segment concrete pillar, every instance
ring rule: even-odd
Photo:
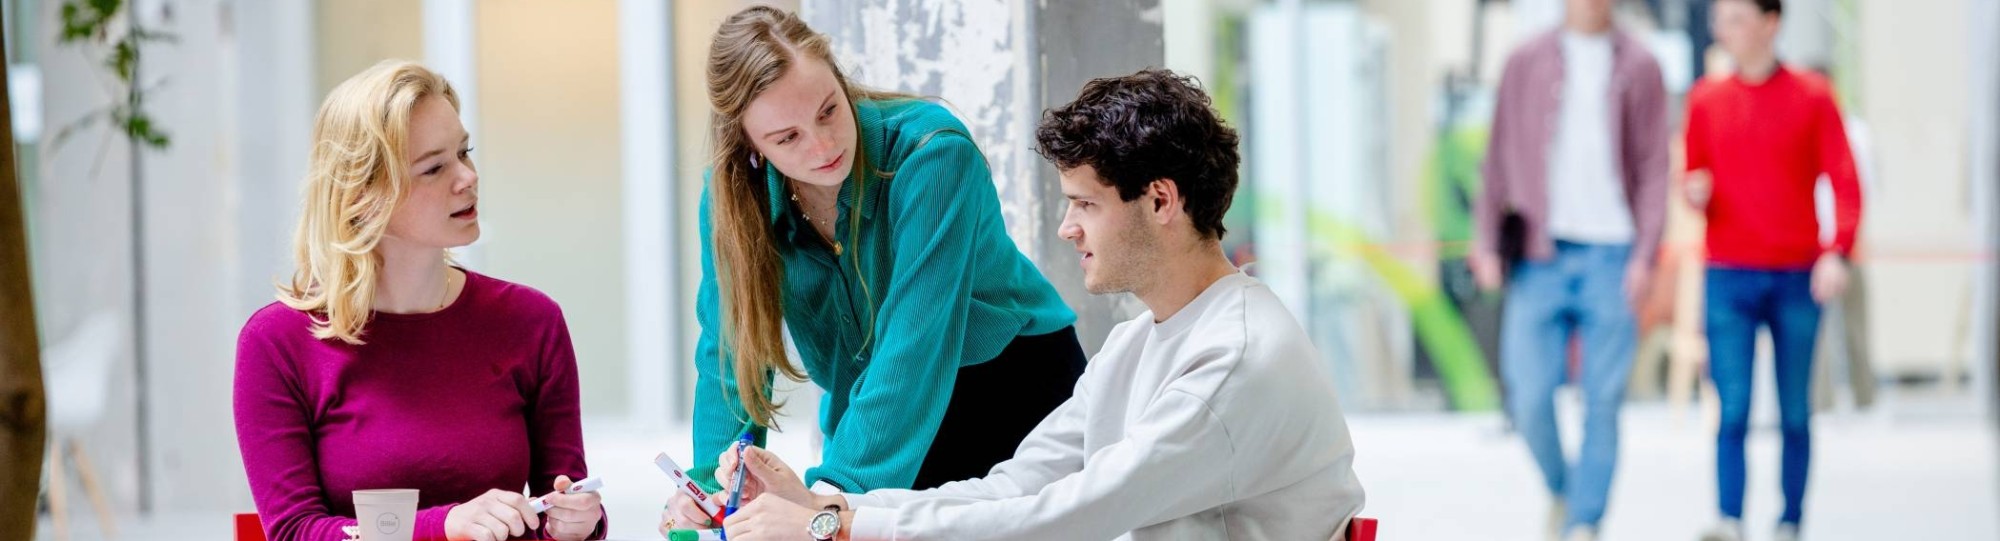
[[[244,317],[273,300],[270,282],[289,279],[294,266],[293,240],[299,209],[299,188],[307,172],[313,118],[321,98],[313,64],[315,48],[312,6],[301,2],[234,2],[232,20],[232,40],[225,41],[223,55],[235,58],[233,64],[221,67],[231,72],[236,113],[229,130],[239,151],[230,153],[239,198],[237,238],[240,270],[234,281],[245,287],[233,301],[233,310]]]
[[[233,335],[227,335],[254,311],[273,301],[273,283],[289,280],[294,266],[293,239],[299,211],[299,188],[307,172],[313,118],[319,103],[312,62],[315,49],[312,6],[302,2],[227,2],[216,5],[220,22],[214,68],[224,74],[221,93],[208,109],[227,112],[229,123],[219,127],[225,160],[218,164],[235,207],[231,232],[236,256],[227,269],[228,304],[212,323],[225,331],[228,355],[206,362],[207,374],[223,384],[233,380]],[[202,452],[212,453],[211,468],[226,469],[224,479],[239,479],[243,474],[234,444],[233,422],[228,427],[213,427],[217,440],[200,442]],[[183,495],[204,491],[202,476],[219,472],[167,472],[178,476],[158,479],[158,483],[180,485],[174,490]],[[250,509],[247,488],[197,508],[205,511]],[[205,410],[205,422],[214,425],[230,411]],[[175,403],[162,399],[150,407],[173,408]],[[223,397],[225,387],[214,392]]]
[[[1976,247],[1990,255],[2000,248],[2000,35],[1989,30],[2000,27],[2000,1],[1968,2],[1970,48],[1969,77],[1973,86],[1970,107],[1970,187],[1979,238]],[[2000,387],[1994,380],[2000,376],[2000,313],[2000,267],[1989,256],[1977,264],[1975,320],[1972,326],[1977,336],[1974,346],[1975,371],[1973,381],[1975,390],[1991,399],[1984,402],[1988,416],[2000,422]]]
[[[140,76],[147,81],[165,80],[147,98],[149,112],[174,138],[167,149],[140,151],[138,174],[143,190],[144,303],[146,384],[141,429],[147,440],[145,494],[155,512],[212,511],[248,508],[250,500],[231,421],[235,334],[251,311],[272,301],[274,280],[287,276],[291,267],[290,241],[309,144],[311,115],[316,108],[311,69],[313,53],[311,8],[303,5],[251,4],[221,0],[190,0],[171,4],[144,2],[134,4],[139,21],[176,34],[177,42],[152,46],[141,58]]]
[[[450,81],[458,98],[458,110],[461,123],[475,147],[485,140],[481,128],[481,111],[480,42],[481,16],[477,3],[472,0],[422,0],[420,4],[422,56],[414,59]],[[452,250],[453,258],[468,269],[491,271],[487,263],[485,244],[486,236],[470,245]]]
[[[85,442],[116,510],[129,512],[139,507],[138,410],[132,332],[133,281],[131,189],[132,149],[102,123],[76,129],[66,140],[58,141],[58,134],[109,103],[105,93],[73,91],[80,88],[97,89],[105,77],[100,58],[56,41],[60,22],[60,0],[40,0],[39,18],[19,40],[34,40],[32,62],[39,68],[42,98],[38,112],[43,127],[39,140],[22,139],[22,161],[37,166],[22,173],[21,182],[29,223],[30,262],[34,273],[35,303],[44,350],[77,333],[92,315],[107,313],[118,320],[119,337],[103,400],[92,405],[102,412],[87,426],[66,430],[52,423],[48,438],[74,437]],[[55,396],[63,367],[44,358],[44,374],[51,391],[48,407],[54,415],[70,397]],[[17,105],[16,118],[30,114],[25,103]]]
[[[1031,8],[1035,10],[1036,57],[1031,65],[1043,69],[1036,77],[1040,101],[1034,108],[1037,121],[1041,111],[1072,101],[1085,82],[1095,78],[1120,75],[1164,64],[1164,31],[1159,0],[1117,0],[1067,3],[1036,2]],[[1028,202],[1040,215],[1035,238],[1044,240],[1031,254],[1040,268],[1079,315],[1077,330],[1087,353],[1095,356],[1111,327],[1144,311],[1144,307],[1129,295],[1093,296],[1083,289],[1083,276],[1072,246],[1054,235],[1067,205],[1055,168],[1037,159],[1037,191]],[[1024,145],[1033,145],[1031,132]]]
[[[679,276],[671,258],[676,241],[672,220],[680,198],[672,182],[675,141],[673,134],[675,92],[671,44],[674,36],[672,6],[652,0],[620,0],[618,5],[620,130],[626,306],[625,314],[628,379],[631,402],[629,417],[636,426],[663,428],[673,419],[689,418],[685,412],[673,406],[669,389],[692,388],[677,379],[671,360],[685,357],[692,345],[683,345],[678,331],[688,320],[680,318]]]

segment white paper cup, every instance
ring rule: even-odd
[[[412,541],[414,521],[418,503],[418,491],[414,489],[378,489],[353,491],[353,499],[362,541]]]

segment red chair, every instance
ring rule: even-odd
[[[258,514],[254,513],[235,514],[235,541],[267,541],[264,530]]]
[[[1376,538],[1377,524],[1377,519],[1358,517],[1351,519],[1347,531],[1347,541],[1374,541]]]

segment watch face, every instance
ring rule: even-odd
[[[839,515],[829,512],[823,512],[814,516],[810,524],[810,532],[816,539],[831,539],[833,534],[837,533],[840,523]]]

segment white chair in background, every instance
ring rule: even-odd
[[[106,412],[112,368],[127,339],[115,312],[99,312],[86,318],[73,332],[44,349],[43,365],[46,388],[49,451],[45,454],[49,475],[47,495],[57,539],[68,539],[65,462],[73,462],[79,480],[97,514],[105,538],[116,536],[114,516],[81,441],[83,433],[98,424]]]

